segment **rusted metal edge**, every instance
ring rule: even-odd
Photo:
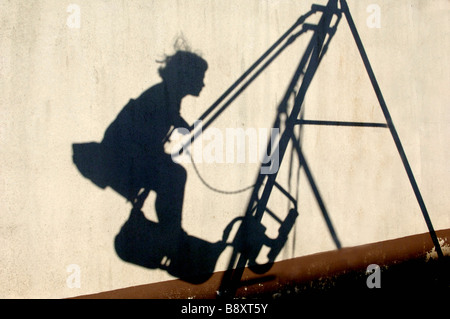
[[[244,271],[242,278],[243,285],[237,290],[236,297],[241,298],[260,294],[275,293],[285,285],[302,284],[321,278],[332,278],[348,272],[365,270],[368,265],[375,264],[382,266],[387,266],[413,260],[431,258],[434,252],[434,244],[428,232],[401,238],[314,254],[276,262],[269,271],[262,275],[257,275],[247,268]],[[185,299],[189,298],[198,299],[216,299],[219,293],[218,288],[225,272],[221,271],[213,273],[209,280],[202,284],[195,285],[181,280],[172,280],[130,287],[75,297],[74,299]],[[450,228],[436,232],[442,247],[450,249]]]

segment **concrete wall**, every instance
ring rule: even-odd
[[[269,47],[301,15],[308,11],[313,1],[230,1],[182,0],[177,1],[61,0],[23,1],[0,1],[0,145],[0,297],[60,298],[173,279],[164,270],[150,270],[121,261],[114,249],[114,237],[128,217],[131,205],[111,189],[100,189],[80,174],[72,162],[72,142],[100,141],[107,127],[126,103],[159,81],[157,60],[172,52],[175,39],[182,34],[194,51],[201,53],[210,66],[205,79],[206,86],[199,98],[188,97],[183,102],[182,113],[190,124]],[[447,0],[348,0],[350,8],[428,209],[435,229],[450,228],[449,168],[450,108],[449,24],[450,4]],[[389,131],[379,128],[304,126],[302,130],[302,147],[342,245],[348,247],[425,232],[426,226]],[[383,116],[347,24],[343,19],[307,95],[303,118],[312,120],[384,122]],[[214,128],[270,128],[277,106],[310,37],[307,33],[299,39],[244,92],[214,124]],[[188,173],[182,225],[189,234],[211,242],[220,240],[222,231],[233,218],[243,215],[250,193],[223,195],[210,191],[198,178],[191,164],[184,164]],[[301,169],[298,181],[296,173],[291,180],[291,190],[299,196],[299,216],[287,244],[279,256],[279,260],[336,249],[309,184]],[[197,166],[204,179],[217,188],[232,190],[253,184],[258,172],[258,164],[203,164]],[[268,203],[282,215],[286,214],[287,200],[276,194]],[[280,170],[280,182],[287,188],[289,155]],[[225,270],[230,252],[227,248],[218,261],[216,270]],[[144,208],[147,218],[157,220],[150,197]],[[270,236],[276,236],[276,224],[264,218]],[[294,172],[298,163],[293,161]]]

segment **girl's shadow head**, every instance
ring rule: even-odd
[[[171,93],[176,94],[181,97],[188,95],[198,96],[204,86],[204,78],[208,65],[207,63],[203,58],[196,54],[188,51],[178,50],[175,54],[168,56],[167,55],[163,61],[159,61],[163,64],[158,70],[161,77]]]

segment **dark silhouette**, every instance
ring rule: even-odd
[[[149,268],[161,267],[178,277],[197,277],[193,281],[203,280],[208,277],[198,277],[212,273],[216,260],[224,248],[224,244],[220,242],[214,245],[186,234],[182,228],[182,211],[185,187],[187,176],[185,169],[180,165],[173,162],[171,156],[164,152],[164,143],[168,138],[171,128],[190,128],[180,114],[181,100],[188,95],[198,96],[204,86],[204,76],[208,66],[206,61],[197,55],[187,51],[177,51],[174,55],[166,57],[159,71],[162,81],[144,92],[135,100],[130,100],[107,129],[101,143],[93,142],[73,145],[73,160],[81,173],[101,188],[110,187],[131,202],[133,206],[129,219],[115,239],[116,250],[121,259]],[[152,190],[156,193],[155,209],[158,217],[158,224],[147,220],[141,210],[145,200]]]
[[[137,100],[130,100],[106,131],[101,143],[73,144],[74,161],[81,173],[101,188],[109,186],[132,203],[131,214],[115,239],[116,252],[123,260],[149,268],[161,268],[182,279],[195,283],[202,283],[211,276],[218,258],[227,245],[233,246],[228,267],[223,276],[218,292],[222,298],[233,297],[242,282],[245,266],[257,274],[267,273],[286,243],[289,234],[297,219],[297,198],[276,181],[278,170],[267,175],[262,173],[258,175],[244,216],[234,219],[224,231],[223,239],[215,244],[187,235],[182,228],[182,209],[187,175],[183,167],[173,162],[171,156],[164,152],[164,143],[170,136],[171,127],[183,127],[193,130],[179,114],[181,101],[187,95],[198,96],[203,86],[203,80],[207,65],[206,61],[191,52],[180,51],[165,59],[163,67],[159,70],[163,81],[144,92]],[[280,166],[289,144],[293,142],[292,154],[296,154],[310,184],[331,236],[337,248],[342,247],[318,188],[301,149],[300,139],[293,130],[296,125],[326,125],[389,128],[428,227],[439,257],[443,256],[427,211],[372,69],[345,0],[329,0],[326,6],[312,5],[311,10],[303,16],[278,40],[198,119],[202,120],[211,117],[202,127],[206,129],[296,38],[308,31],[313,31],[313,35],[300,61],[278,110],[273,128],[285,127],[276,148]],[[385,117],[387,123],[371,123],[306,120],[299,118],[307,91],[343,15],[346,18]],[[284,220],[278,216],[267,206],[271,194],[276,188],[290,200],[290,208]],[[159,223],[148,221],[142,211],[143,203],[152,190],[157,194],[155,208]],[[266,212],[279,223],[278,236],[274,239],[267,237],[265,227],[261,222]],[[266,263],[260,264],[257,259],[263,245],[270,247]],[[318,12],[322,12],[322,16],[317,25],[305,24],[306,18]],[[230,244],[225,243],[233,226],[237,221],[241,222],[234,239]],[[220,105],[234,89],[238,89],[224,104]],[[266,154],[272,154],[270,142]],[[193,134],[189,143],[193,142],[197,135]],[[292,106],[287,102],[293,96]],[[272,280],[261,276],[261,280]],[[293,33],[301,25],[301,30]],[[260,69],[255,69],[264,62]]]

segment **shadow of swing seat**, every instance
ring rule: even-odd
[[[150,269],[163,269],[173,276],[190,283],[199,284],[208,280],[213,274],[218,259],[226,246],[225,240],[213,243],[195,237],[182,232],[177,235],[170,233],[158,223],[149,220],[144,216],[143,212],[137,209],[133,209],[129,218],[116,236],[114,243],[117,254],[124,261]]]

